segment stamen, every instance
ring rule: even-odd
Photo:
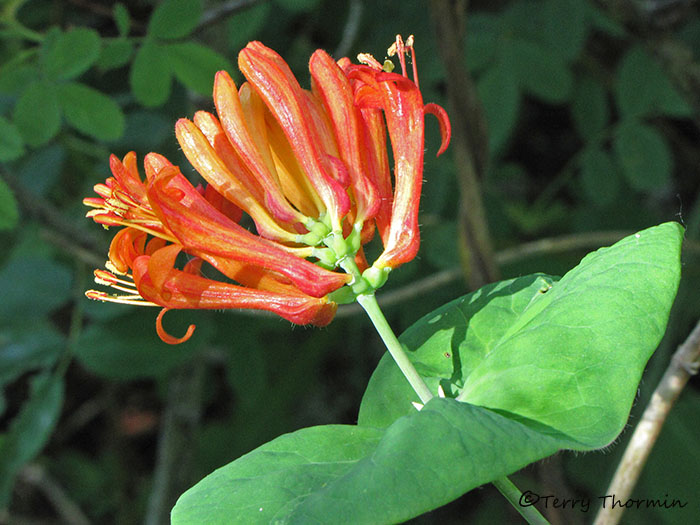
[[[93,300],[97,300],[103,302],[109,302],[123,304],[142,306],[162,306],[145,300],[141,296],[129,295],[123,296],[106,294],[106,292],[95,290],[87,290],[85,293],[86,297]]]
[[[382,64],[379,63],[371,54],[367,53],[361,53],[357,55],[357,59],[359,63],[364,64],[374,69],[381,70],[383,69]]]

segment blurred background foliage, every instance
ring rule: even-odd
[[[83,197],[108,176],[108,154],[160,152],[185,167],[172,130],[176,119],[213,106],[210,96],[215,71],[226,68],[239,81],[235,55],[249,40],[259,39],[282,54],[307,87],[307,58],[319,46],[338,56],[369,52],[381,59],[396,33],[414,33],[423,99],[447,106],[456,129],[452,149],[437,161],[438,129],[429,118],[422,215],[423,245],[418,259],[395,272],[379,296],[397,333],[439,305],[490,279],[540,271],[561,275],[585,253],[637,229],[676,219],[687,225],[683,280],[665,340],[649,365],[629,424],[634,425],[675,349],[700,316],[700,176],[700,17],[694,0],[530,0],[405,2],[348,0],[122,0],[4,0],[0,5],[0,282],[0,510],[0,519],[18,523],[164,523],[176,496],[211,471],[280,434],[315,424],[354,423],[364,387],[384,348],[370,325],[355,306],[343,307],[328,329],[295,327],[275,317],[247,312],[171,312],[166,318],[166,329],[178,335],[192,321],[198,328],[190,342],[170,348],[155,336],[153,310],[89,302],[82,293],[92,285],[92,269],[103,266],[110,235],[84,217]],[[664,430],[634,497],[676,498],[696,504],[700,394],[692,381]],[[630,431],[603,452],[580,455],[561,453],[514,476],[522,490],[581,498],[603,496]],[[419,523],[517,523],[519,518],[493,488],[485,487],[415,521]],[[689,523],[687,510],[627,511],[634,523]],[[553,523],[590,523],[595,510],[545,509]]]

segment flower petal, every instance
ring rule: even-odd
[[[302,90],[286,63],[273,51],[258,42],[251,42],[239,54],[239,67],[252,86],[261,97],[284,131],[297,159],[319,194],[332,218],[334,229],[339,230],[341,220],[350,209],[350,200],[343,186],[332,178],[325,153],[320,147],[321,141],[317,130],[308,116],[308,103]]]
[[[176,167],[166,167],[148,184],[148,197],[155,211],[177,238],[187,251],[192,251],[199,254],[204,253],[246,262],[270,270],[287,277],[303,292],[315,297],[321,297],[345,284],[349,279],[348,275],[328,271],[290,253],[278,244],[261,238],[249,232],[222,214],[213,207],[190,185],[173,184],[181,175]]]

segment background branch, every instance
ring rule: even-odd
[[[499,271],[495,261],[488,226],[486,221],[479,179],[483,177],[486,168],[488,154],[486,125],[475,87],[464,64],[463,30],[465,21],[467,2],[463,0],[431,0],[431,12],[439,51],[445,68],[450,120],[452,124],[452,134],[451,149],[454,156],[461,196],[458,222],[460,233],[460,250],[467,282],[472,289],[477,289],[487,283],[499,280]]]

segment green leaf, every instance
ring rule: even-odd
[[[578,57],[581,52],[586,41],[589,27],[587,17],[586,3],[579,0],[547,0],[536,7],[541,10],[541,14],[544,24],[538,33],[539,41],[566,61],[571,61]]]
[[[166,102],[170,94],[172,77],[172,73],[167,56],[162,46],[147,40],[136,53],[130,73],[130,85],[135,98],[142,104],[149,107],[161,105]]]
[[[34,80],[38,78],[39,72],[37,68],[33,65],[20,64],[13,67],[3,63],[3,71],[0,77],[0,93],[4,93],[17,96],[21,95]]]
[[[593,140],[607,128],[610,118],[610,111],[606,91],[602,84],[589,76],[584,75],[577,78],[573,88],[571,110],[574,125],[582,138],[586,140]]]
[[[71,274],[67,269],[51,260],[37,257],[20,256],[11,258],[0,271],[0,290],[2,290],[2,299],[0,303],[0,318],[8,322],[22,322],[44,316],[70,299]]]
[[[123,37],[127,36],[130,30],[131,21],[129,13],[127,8],[120,1],[114,5],[113,10],[113,14],[114,20],[118,30],[120,36]]]
[[[687,117],[692,116],[693,112],[692,108],[678,92],[658,63],[649,56],[640,45],[629,50],[619,64],[614,86],[615,98],[623,117],[635,117],[659,115],[667,115],[675,117]]]
[[[59,131],[61,124],[61,113],[57,98],[55,86],[47,82],[41,81],[36,81],[29,84],[15,106],[13,114],[13,121],[25,142],[32,146],[39,146],[51,140]]]
[[[62,33],[50,44],[43,57],[43,69],[49,77],[60,79],[72,79],[84,72],[97,60],[99,56],[101,43],[99,35],[95,30],[86,28],[77,28],[65,33]]]
[[[63,401],[64,386],[62,377],[42,375],[35,378],[32,382],[32,390],[30,398],[23,406],[20,412],[12,422],[8,432],[3,435],[0,441],[0,506],[4,507],[8,504],[11,494],[15,476],[23,465],[34,458],[46,444],[59,417]]]
[[[232,15],[231,15],[226,25],[228,36],[228,48],[236,53],[250,41],[255,40],[262,30],[273,8],[271,2],[258,2]]]
[[[312,11],[320,4],[320,0],[275,0],[276,4],[287,10],[300,13]]]
[[[83,366],[92,372],[106,378],[122,380],[130,380],[144,378],[162,377],[175,367],[191,359],[194,351],[208,333],[206,320],[197,323],[197,329],[190,341],[176,346],[167,345],[158,338],[155,328],[156,310],[149,310],[149,315],[131,311],[128,315],[109,320],[106,324],[96,323],[91,325],[82,332],[76,344],[75,352],[77,358]],[[171,322],[166,315],[165,325],[169,326]]]
[[[209,48],[195,42],[185,42],[169,44],[165,49],[171,68],[176,78],[183,84],[197,93],[204,95],[211,95],[216,72],[220,70],[233,70],[232,64],[226,58]]]
[[[103,48],[96,66],[103,71],[120,67],[128,63],[134,52],[134,45],[131,40],[123,39],[115,39],[109,41]]]
[[[580,167],[581,171],[580,176],[583,189],[589,200],[599,206],[607,206],[612,204],[617,200],[621,186],[617,166],[609,153],[601,149],[596,145],[590,145],[582,154],[580,160]]]
[[[467,26],[465,42],[465,54],[467,66],[472,73],[480,72],[493,62],[499,43],[499,35],[497,22],[498,18],[494,15],[482,13],[475,13],[467,18]]]
[[[13,160],[23,155],[25,150],[23,141],[19,131],[15,125],[0,115],[0,162],[5,162]]]
[[[16,201],[12,192],[2,178],[0,178],[0,231],[14,229],[18,223],[19,217],[18,207]]]
[[[680,250],[684,229],[677,223],[667,223],[640,232],[586,256],[579,265],[556,282],[546,276],[536,275],[493,284],[446,305],[418,321],[400,337],[416,367],[435,391],[438,381],[449,395],[459,395],[461,400],[495,410],[546,435],[571,440],[570,448],[588,450],[605,446],[618,435],[625,425],[645,365],[663,335],[680,276]],[[385,426],[407,412],[407,402],[416,399],[395,365],[385,356],[373,375],[362,403],[359,425]]]
[[[670,182],[673,165],[673,158],[665,139],[652,127],[635,120],[621,122],[616,129],[613,144],[617,159],[628,182],[635,190],[651,192],[667,186]]]
[[[557,442],[494,412],[453,400],[433,399],[419,413],[412,407],[409,415],[398,420],[386,429],[337,425],[314,427],[281,436],[211,474],[182,495],[173,509],[171,517],[174,525],[194,523],[210,524],[217,523],[399,523],[442,505],[477,486],[510,473],[537,459],[550,455],[559,447]]]
[[[573,84],[573,80],[571,72],[565,61],[553,51],[538,44],[522,40],[508,39],[504,52],[510,53],[520,85],[525,91],[546,102],[554,104],[559,104],[568,100]]]
[[[16,325],[0,328],[0,385],[9,383],[28,371],[38,368],[45,368],[53,365],[60,355],[61,350],[65,347],[65,337],[61,334],[46,321],[28,323],[21,326]]]
[[[165,39],[176,39],[188,36],[196,27],[202,15],[202,4],[200,0],[165,0],[155,8],[149,22],[147,31],[150,36]]]
[[[68,122],[76,129],[99,140],[113,140],[118,138],[123,134],[125,125],[124,115],[120,107],[113,99],[89,86],[78,83],[66,83],[58,86],[58,97]]]
[[[514,71],[506,61],[501,60],[484,72],[477,82],[477,91],[483,105],[487,122],[489,137],[489,147],[492,152],[500,150],[506,143],[512,134],[516,125],[519,111],[520,99],[517,81],[514,80]]]

